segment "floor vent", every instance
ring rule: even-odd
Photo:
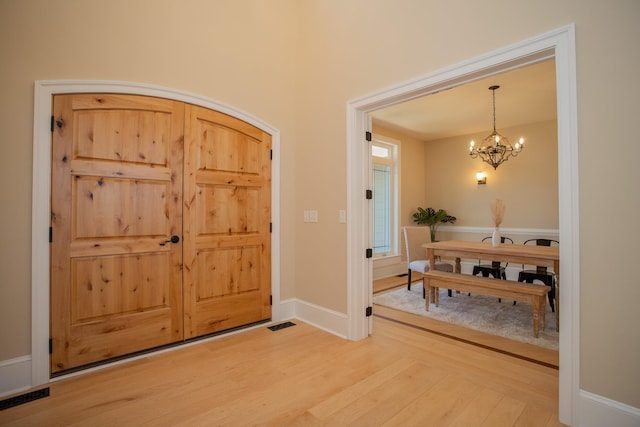
[[[3,410],[26,403],[42,398],[49,396],[49,387],[30,392],[20,395],[5,399],[0,401],[0,410]]]
[[[295,326],[295,323],[289,321],[276,325],[274,325],[267,328],[271,330],[272,331],[277,331],[288,327]]]

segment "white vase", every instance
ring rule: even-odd
[[[492,245],[493,247],[497,247],[501,245],[501,236],[500,232],[499,227],[495,227],[492,234]]]

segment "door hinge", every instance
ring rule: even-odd
[[[367,307],[365,312],[366,316],[367,317],[368,317],[372,316],[373,312],[372,307],[370,306],[368,307]]]
[[[270,222],[269,227],[269,232],[272,233],[273,226],[272,222]]]
[[[368,189],[367,189],[365,194],[365,198],[368,200],[371,200],[373,198],[373,194],[372,190]]]
[[[367,248],[366,251],[366,258],[372,258],[373,254],[372,248]]]
[[[274,150],[270,149],[270,160],[273,160],[273,151]]]
[[[51,117],[50,127],[50,131],[53,132],[54,130],[54,124],[55,120],[53,114]]]
[[[49,243],[52,243],[52,228],[50,225],[49,230]]]
[[[273,297],[274,296],[270,295],[270,305],[273,305]]]
[[[372,141],[372,133],[368,131],[367,130],[365,134],[366,140],[367,141]]]
[[[49,354],[52,354],[53,347],[53,343],[52,338],[49,338]]]

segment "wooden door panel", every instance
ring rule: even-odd
[[[152,254],[140,254],[111,256],[85,257],[72,259],[71,269],[73,306],[71,318],[74,325],[94,321],[121,314],[143,312],[163,308],[168,308],[170,283],[170,257],[168,253],[154,253]]]
[[[168,181],[161,181],[85,176],[73,178],[72,198],[75,202],[74,207],[74,228],[72,236],[73,240],[80,239],[106,237],[119,237],[130,236],[143,237],[166,236],[169,218],[163,214],[167,208],[167,194],[170,194],[172,183]]]
[[[185,242],[184,251],[185,273],[185,334],[187,338],[220,331],[245,324],[269,319],[271,315],[270,298],[271,288],[270,247],[271,197],[271,139],[269,135],[249,124],[221,113],[194,106],[188,106],[185,133],[185,167],[188,172],[185,177]]]
[[[170,331],[172,327],[171,310],[170,308],[141,313],[135,313],[124,316],[116,316],[108,322],[89,322],[79,327],[74,327],[74,333],[67,343],[72,356],[69,363],[78,367],[147,349],[153,348],[165,343],[158,338],[160,331]],[[118,346],[112,344],[118,342]]]
[[[84,158],[159,165],[165,165],[167,161],[167,146],[168,142],[165,133],[171,129],[171,112],[165,112],[138,110],[124,108],[115,110],[92,110],[80,111],[76,114],[77,130],[76,158]]]
[[[239,247],[213,248],[199,251],[197,268],[198,276],[197,299],[202,302],[225,296],[236,295],[259,289],[261,246],[244,245]]]
[[[183,339],[182,280],[182,242],[177,244],[165,243],[173,235],[182,236],[182,196],[184,104],[156,98],[121,95],[81,94],[54,97],[54,129],[52,141],[52,211],[51,330],[52,342],[51,373],[62,371],[78,366],[177,341]]]
[[[260,232],[261,221],[259,216],[261,199],[261,187],[251,187],[247,184],[241,185],[221,185],[199,184],[197,188],[197,195],[196,204],[199,236],[227,234],[235,234],[246,233],[255,234]]]
[[[261,158],[261,135],[243,124],[235,129],[226,126],[235,124],[228,122],[223,124],[207,121],[200,121],[198,131],[201,138],[199,147],[200,153],[197,166],[199,170],[226,171],[237,173],[260,174]],[[209,120],[223,120],[222,115],[218,114],[209,118]]]

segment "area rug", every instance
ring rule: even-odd
[[[547,301],[546,304],[546,321],[544,330],[540,330],[538,339],[533,336],[533,318],[531,304],[519,303],[514,306],[512,301],[506,301],[498,302],[498,298],[471,294],[454,292],[452,297],[447,296],[447,289],[440,289],[439,306],[431,304],[428,313],[425,309],[425,301],[422,297],[423,288],[421,282],[415,282],[409,292],[406,287],[390,292],[374,296],[373,302],[380,305],[427,317],[503,337],[551,349],[558,350],[558,334],[556,330],[556,318]]]

